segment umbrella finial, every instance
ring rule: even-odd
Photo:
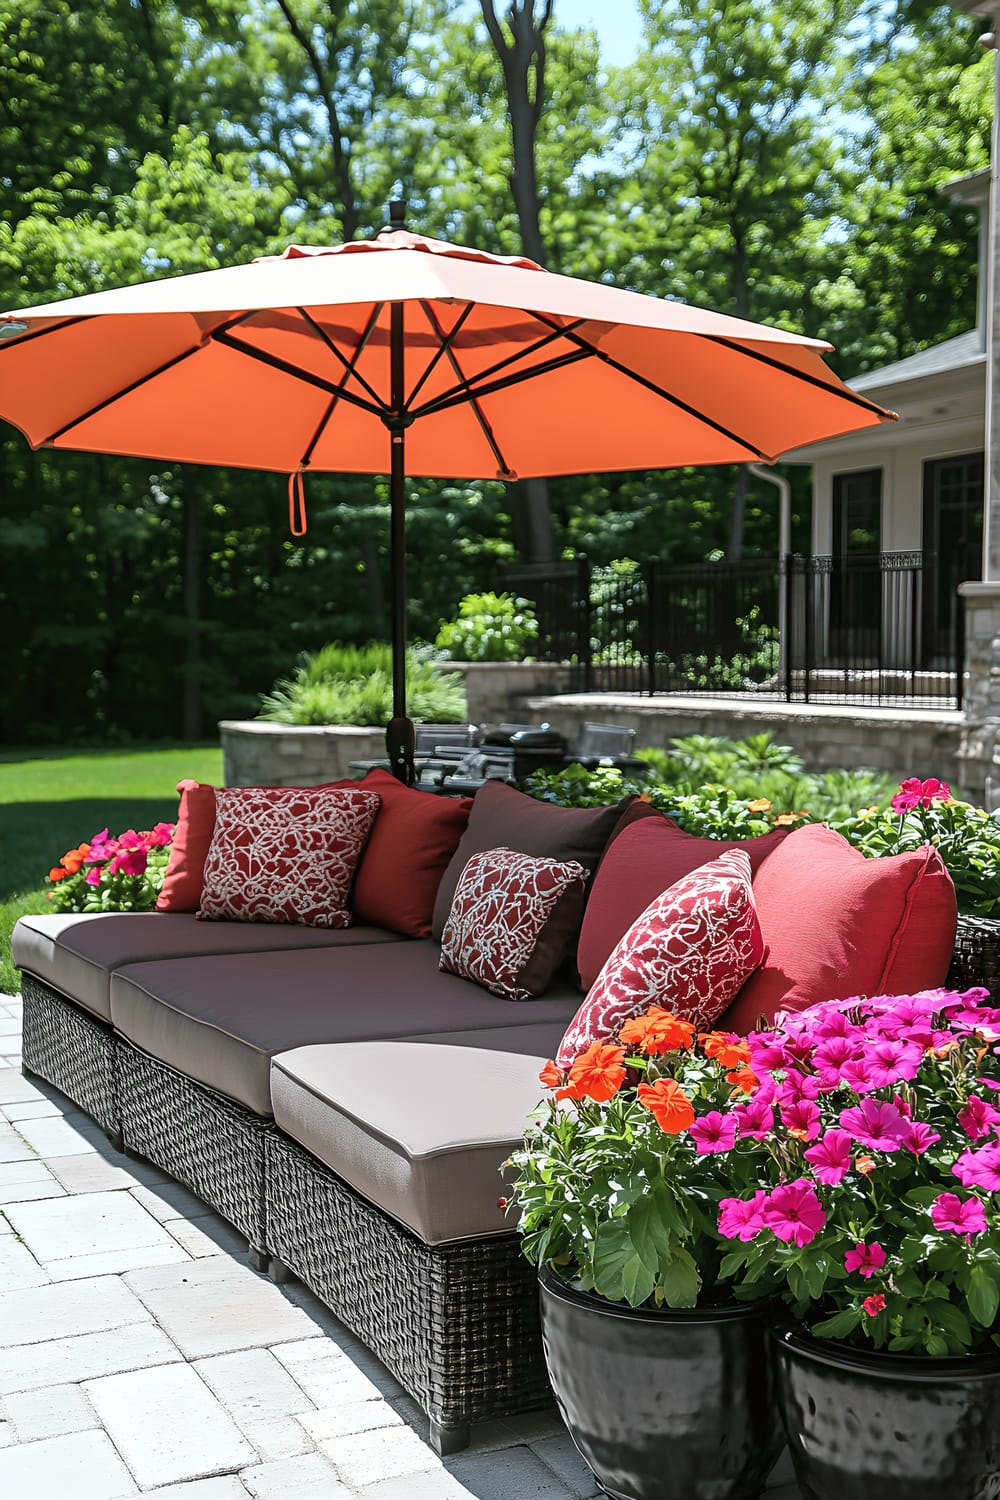
[[[407,201],[403,199],[396,199],[389,202],[389,230],[401,230],[405,228]]]

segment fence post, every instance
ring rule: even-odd
[[[964,674],[966,615],[964,601],[958,591],[959,583],[961,579],[959,566],[954,566],[948,583],[953,603],[955,626],[952,636],[954,641],[954,662],[956,686],[956,708],[960,712],[963,708],[964,688]],[[960,554],[956,562],[960,560]]]
[[[646,626],[645,637],[647,680],[647,695],[651,697],[655,691],[655,644],[657,636],[657,615],[658,609],[656,564],[650,561],[645,568],[646,604]]]
[[[793,610],[793,554],[785,553],[780,557],[779,620],[779,665],[784,679],[785,701],[792,702],[793,643],[792,632]]]
[[[591,578],[589,560],[582,554],[577,557],[578,578],[577,582],[579,602],[577,654],[582,671],[583,692],[590,692],[592,685],[592,625]]]
[[[803,699],[807,704],[810,700],[810,686],[813,661],[814,632],[815,582],[816,575],[814,566],[815,558],[804,558],[805,600],[804,644]]]

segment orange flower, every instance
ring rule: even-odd
[[[770,800],[765,798],[759,798],[747,804],[748,811],[753,812],[766,812],[770,810],[772,804]]]
[[[876,1169],[877,1164],[870,1155],[864,1154],[855,1158],[854,1165],[857,1171],[866,1176]]]
[[[561,1085],[563,1076],[561,1071],[553,1060],[548,1060],[539,1075],[540,1082],[547,1088],[556,1088]]]
[[[570,1068],[568,1080],[572,1098],[588,1097],[598,1102],[607,1101],[617,1093],[626,1075],[623,1059],[625,1055],[623,1047],[607,1045],[596,1040],[575,1061]]]
[[[637,1092],[638,1101],[650,1111],[665,1134],[680,1134],[694,1122],[695,1114],[692,1104],[677,1082],[672,1079],[659,1079],[653,1084],[640,1083]]]
[[[620,1039],[625,1047],[655,1055],[674,1050],[685,1050],[691,1046],[694,1035],[694,1025],[654,1004],[644,1014],[626,1021],[620,1029]]]
[[[85,843],[72,850],[68,851],[59,862],[70,875],[78,873],[90,851],[89,843]]]
[[[70,872],[66,869],[59,866],[50,869],[48,879],[53,882],[65,878]]]
[[[734,1089],[750,1094],[757,1085],[758,1079],[754,1072],[748,1067],[743,1067],[727,1073],[727,1081]]]
[[[748,1044],[731,1034],[716,1032],[699,1034],[698,1041],[707,1056],[716,1060],[723,1068],[734,1069],[749,1063],[751,1055]]]

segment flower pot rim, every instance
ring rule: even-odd
[[[815,1362],[842,1369],[856,1369],[879,1378],[935,1381],[950,1373],[968,1378],[985,1377],[1000,1373],[1000,1349],[972,1350],[962,1355],[934,1356],[906,1351],[893,1351],[862,1347],[819,1337],[802,1324],[779,1322],[771,1324],[770,1335],[779,1347],[790,1350]]]
[[[625,1303],[612,1302],[596,1293],[582,1291],[570,1285],[549,1264],[538,1267],[538,1281],[547,1294],[608,1317],[617,1317],[628,1321],[643,1320],[653,1323],[681,1320],[696,1322],[715,1322],[731,1319],[735,1321],[753,1314],[762,1315],[763,1305],[759,1302],[730,1302],[679,1308],[642,1306],[634,1308]]]

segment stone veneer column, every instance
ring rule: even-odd
[[[965,650],[963,696],[963,730],[959,753],[963,787],[990,809],[1000,804],[1000,648],[1000,581],[965,582],[958,587],[965,609]]]

